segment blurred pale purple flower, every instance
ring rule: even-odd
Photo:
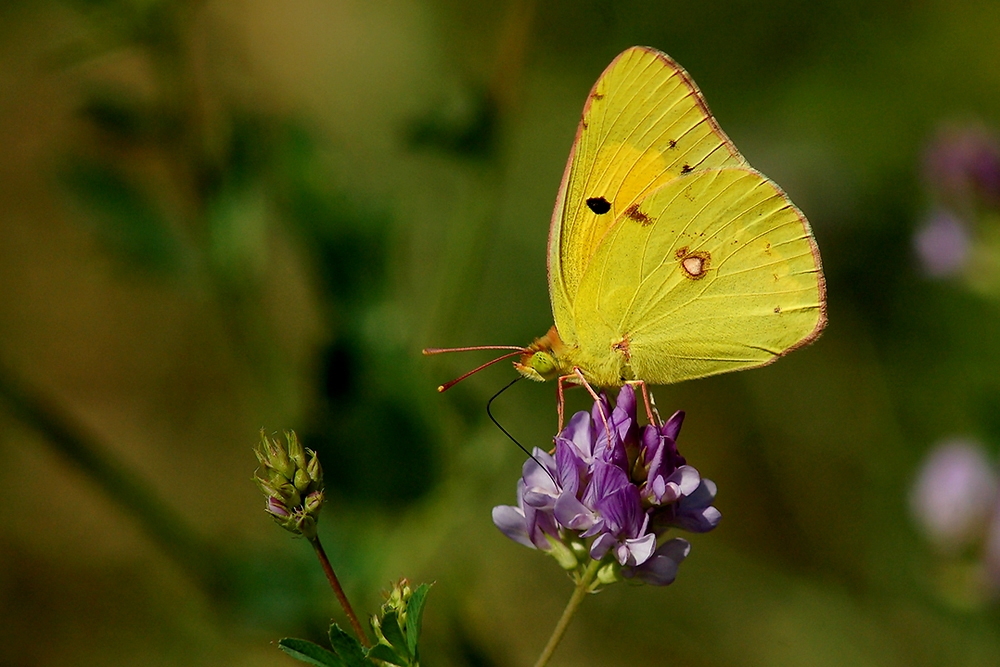
[[[998,501],[998,478],[993,466],[980,446],[970,441],[954,439],[937,446],[930,454],[924,463],[913,488],[910,499],[911,509],[918,523],[930,539],[943,551],[955,553],[980,540]]]
[[[685,539],[664,537],[670,527],[703,533],[717,526],[722,514],[712,505],[717,487],[709,480],[702,480],[698,472],[677,452],[676,441],[684,416],[680,411],[661,426],[648,425],[641,429],[636,424],[636,398],[631,385],[621,388],[615,406],[603,395],[590,412],[578,412],[555,438],[554,456],[535,448],[535,460],[526,461],[518,485],[518,506],[497,506],[493,511],[494,522],[506,536],[522,544],[554,553],[568,570],[581,565],[580,558],[606,562],[614,568],[616,578],[635,578],[657,585],[670,584],[691,547]]]
[[[963,206],[972,203],[971,199],[977,198],[988,204],[1000,204],[1000,142],[995,134],[983,126],[972,125],[945,127],[929,145],[924,155],[924,173],[929,185],[946,201],[953,205]]]
[[[959,274],[964,268],[969,257],[971,242],[969,229],[963,221],[949,211],[942,208],[930,216],[914,235],[915,250],[926,273],[932,277],[945,277]]]

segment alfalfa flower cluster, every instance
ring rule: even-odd
[[[673,528],[699,533],[714,529],[722,515],[713,504],[717,485],[705,478],[679,454],[676,443],[685,413],[679,411],[661,425],[637,426],[636,397],[631,385],[622,387],[613,408],[604,394],[590,412],[578,411],[556,437],[552,454],[537,448],[525,463],[517,488],[517,506],[495,506],[492,520],[511,540],[552,554],[563,567],[579,576],[587,567],[600,567],[592,588],[624,579],[637,579],[657,586],[673,583],[679,566],[691,549],[689,541],[669,534]]]

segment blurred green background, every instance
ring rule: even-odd
[[[925,177],[924,154],[944,127],[1000,127],[1000,6],[994,1],[766,0],[694,3],[582,1],[467,3],[453,0],[313,1],[8,0],[0,5],[0,451],[0,665],[293,665],[271,642],[288,635],[319,639],[331,617],[344,624],[308,547],[272,525],[251,479],[258,431],[294,428],[321,454],[330,489],[320,534],[357,609],[373,612],[390,580],[435,581],[424,622],[427,665],[505,667],[534,662],[572,588],[553,561],[506,540],[490,521],[491,506],[512,503],[523,455],[485,418],[485,401],[514,375],[503,363],[438,396],[434,387],[488,358],[485,353],[421,358],[423,346],[528,343],[552,324],[544,270],[548,219],[585,96],[604,67],[628,45],[649,44],[674,56],[696,79],[720,123],[751,163],[780,184],[811,219],[827,273],[830,325],[818,342],[767,368],[656,389],[659,409],[688,411],[679,446],[690,462],[718,483],[723,522],[715,532],[693,537],[694,550],[671,588],[615,586],[586,601],[552,665],[1000,665],[1000,612],[987,596],[972,592],[915,527],[908,510],[909,490],[924,454],[938,441],[955,434],[975,438],[995,455],[1000,435],[1000,298],[968,274],[929,277],[914,252],[914,234],[945,197]],[[494,404],[497,416],[526,446],[544,445],[555,429],[555,386],[519,383]],[[570,392],[570,409],[585,407],[583,392]]]

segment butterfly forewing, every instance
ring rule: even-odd
[[[658,385],[761,365],[814,338],[825,323],[824,288],[817,249],[806,220],[776,185],[749,167],[695,171],[666,184],[638,203],[635,217],[623,217],[600,244],[582,280],[575,305],[580,347],[577,364],[590,368],[597,384],[636,378]]]
[[[638,46],[624,52],[606,69],[589,95],[560,190],[550,232],[549,259],[550,291],[557,328],[565,341],[572,342],[576,335],[573,305],[589,263],[610,228],[653,190],[682,175],[710,168],[745,165],[743,158],[714,121],[696,85],[682,68],[663,53]]]

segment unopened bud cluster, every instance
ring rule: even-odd
[[[394,583],[391,590],[384,594],[387,598],[381,607],[380,614],[371,616],[371,624],[378,640],[383,643],[391,643],[385,636],[382,630],[382,622],[387,618],[395,621],[402,632],[406,633],[407,609],[408,603],[412,595],[412,590],[406,577]]]
[[[255,480],[266,497],[265,511],[272,516],[277,523],[285,529],[310,539],[316,537],[316,524],[324,498],[322,470],[315,452],[304,447],[300,444],[294,431],[286,431],[285,436],[287,446],[280,443],[277,438],[269,438],[262,429],[260,446],[254,451],[261,465]]]

